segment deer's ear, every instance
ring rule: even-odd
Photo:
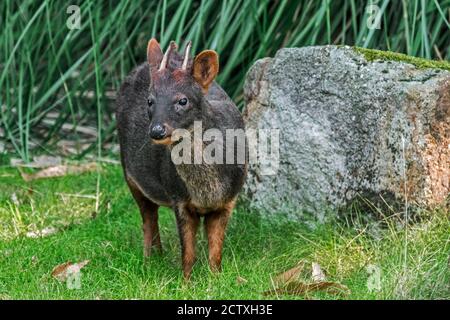
[[[153,38],[148,42],[147,51],[147,56],[148,64],[149,62],[151,68],[157,69],[162,61],[163,55],[161,48],[158,42],[155,38]]]
[[[211,50],[205,50],[198,54],[195,58],[193,63],[193,67],[192,71],[193,77],[201,86],[206,93],[209,86],[215,78],[218,73],[219,69],[219,64],[218,55],[215,51]]]

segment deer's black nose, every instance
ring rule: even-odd
[[[166,129],[164,125],[157,123],[151,127],[150,134],[151,138],[157,140],[159,140],[165,138],[166,134]]]

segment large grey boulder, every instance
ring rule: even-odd
[[[417,206],[435,206],[445,201],[450,191],[450,72],[436,69],[420,69],[409,63],[377,60],[370,61],[350,47],[324,46],[320,47],[288,48],[279,50],[275,57],[258,60],[248,72],[244,90],[246,105],[244,113],[247,128],[258,129],[278,128],[280,132],[279,167],[277,175],[263,175],[259,164],[251,165],[242,200],[252,209],[271,214],[285,213],[297,217],[302,217],[306,214],[321,219],[329,212],[347,205],[356,198],[364,197],[370,200],[377,198]]]

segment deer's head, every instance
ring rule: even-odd
[[[190,57],[191,42],[188,43],[181,57],[177,52],[177,47],[175,43],[171,42],[168,49],[163,53],[159,44],[154,38],[148,42],[147,55],[150,71],[150,84],[148,94],[148,111],[150,119],[150,136],[155,143],[168,145],[172,143],[171,136],[174,129],[189,129],[195,120],[200,120],[202,115],[202,109],[208,89],[219,71],[218,54],[212,50],[204,50],[192,59]]]

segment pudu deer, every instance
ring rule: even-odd
[[[189,279],[195,260],[195,251],[196,233],[202,216],[208,241],[210,269],[218,272],[221,268],[222,250],[226,228],[238,194],[244,183],[247,167],[247,157],[242,161],[237,161],[239,146],[232,154],[233,161],[210,163],[174,163],[171,156],[174,147],[183,140],[174,138],[177,129],[182,129],[192,132],[195,122],[201,121],[201,130],[217,129],[226,136],[227,129],[244,130],[243,120],[237,107],[224,91],[214,80],[219,70],[218,54],[213,50],[201,51],[193,60],[190,56],[191,42],[188,43],[182,55],[178,53],[176,44],[172,41],[164,55],[157,40],[150,39],[147,49],[147,62],[140,65],[131,72],[122,85],[118,95],[116,112],[122,164],[126,181],[139,208],[143,221],[144,247],[144,257],[149,257],[152,248],[162,250],[158,224],[158,207],[163,206],[172,208],[175,214],[181,245],[182,264],[184,277]],[[230,153],[229,144],[223,139],[221,154]],[[201,142],[200,149],[205,148],[209,142]]]

